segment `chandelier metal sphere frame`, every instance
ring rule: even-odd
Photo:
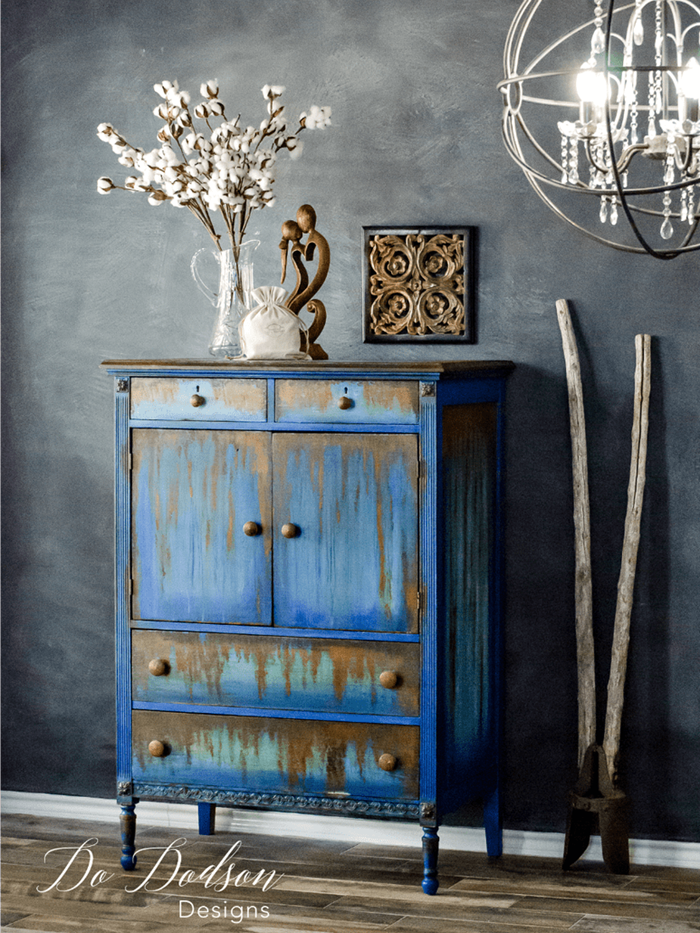
[[[498,85],[504,104],[502,128],[505,146],[541,199],[562,219],[599,243],[627,252],[648,254],[666,260],[700,249],[700,242],[694,242],[700,226],[700,64],[697,53],[700,40],[700,7],[692,0],[634,0],[622,4],[609,0],[604,12],[604,0],[591,0],[592,18],[574,26],[522,64],[523,49],[531,53],[533,21],[542,35],[548,26],[535,20],[544,0],[524,0],[508,32],[504,54],[504,78]],[[544,6],[559,3],[563,0],[545,0]],[[628,222],[618,226],[620,216]]]

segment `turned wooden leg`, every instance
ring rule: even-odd
[[[198,813],[199,835],[212,835],[215,831],[215,818],[216,808],[215,804],[211,804],[206,802],[198,802]]]
[[[437,892],[439,885],[437,874],[438,850],[439,842],[437,828],[424,827],[422,841],[424,868],[424,874],[422,884],[423,891],[429,895],[433,895]]]
[[[120,825],[121,827],[122,849],[121,864],[124,870],[128,871],[135,870],[137,859],[135,855],[135,832],[136,828],[135,801],[134,803],[121,805]]]

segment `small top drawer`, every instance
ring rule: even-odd
[[[131,418],[141,420],[241,421],[246,422],[266,421],[267,416],[267,391],[266,380],[247,378],[235,379],[215,378],[211,379],[143,378],[134,377],[131,381]]]
[[[335,423],[415,424],[419,422],[420,405],[417,381],[401,381],[365,380],[359,381],[314,379],[278,379],[276,383],[275,420],[282,423],[306,422]]]

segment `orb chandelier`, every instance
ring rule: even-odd
[[[635,0],[624,2],[589,0],[590,19],[569,23],[566,18],[584,5],[570,0],[524,0],[509,30],[504,55],[504,78],[498,85],[504,98],[503,135],[508,154],[520,165],[533,189],[558,216],[598,242],[617,249],[669,259],[700,248],[700,242],[695,242],[700,220],[700,63],[697,56],[700,39],[700,8],[691,0]],[[561,36],[537,45],[555,27]]]

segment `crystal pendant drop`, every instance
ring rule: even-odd
[[[617,224],[618,220],[618,211],[617,200],[614,196],[611,203],[610,218],[610,222],[613,226]]]
[[[600,27],[597,27],[593,34],[591,42],[591,49],[594,54],[599,54],[603,52],[605,48],[605,35],[603,31]]]
[[[661,227],[660,232],[661,237],[665,240],[669,240],[673,234],[673,227],[669,217],[666,217]]]
[[[607,219],[607,200],[605,196],[601,197],[600,211],[599,215],[601,223],[606,223]]]
[[[644,41],[644,30],[641,18],[641,16],[637,16],[633,29],[633,41],[636,46],[641,46]]]

